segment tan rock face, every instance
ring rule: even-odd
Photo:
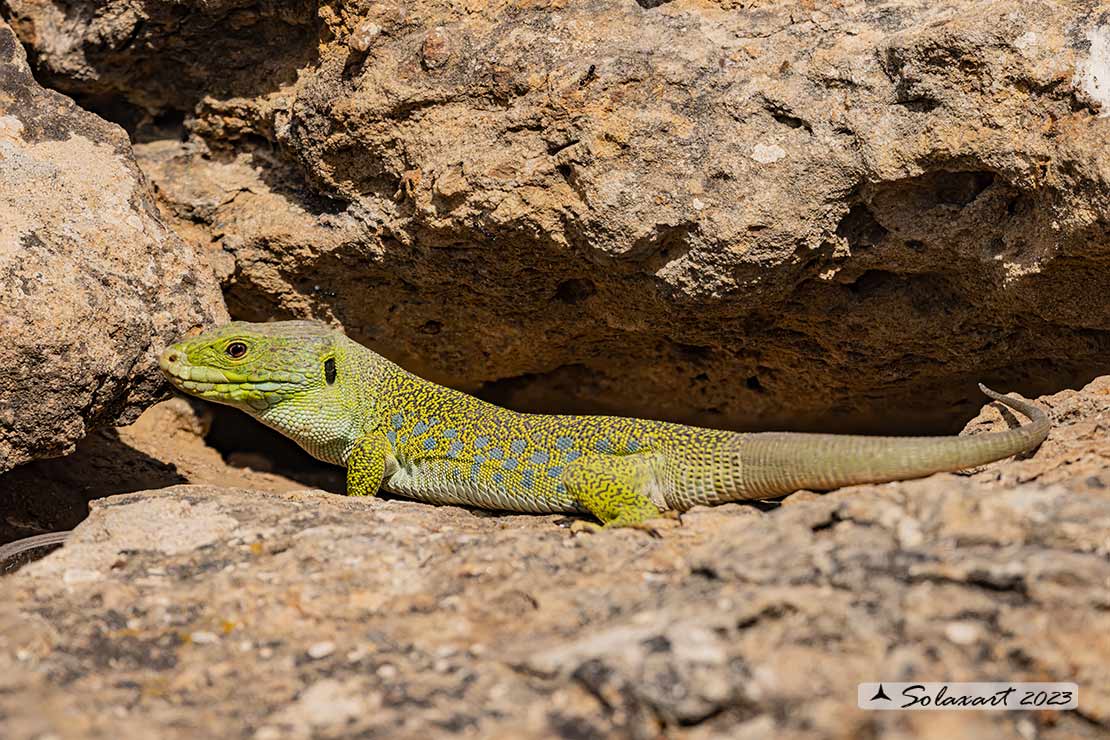
[[[31,459],[66,454],[91,428],[130,421],[165,392],[154,352],[190,327],[224,319],[226,314],[218,287],[207,265],[160,221],[124,131],[75,106],[69,99],[39,87],[32,77],[16,36],[0,21],[0,383],[0,473]]]
[[[128,111],[128,105],[151,112],[169,107],[186,109],[203,95],[252,94],[270,89],[271,84],[293,80],[297,67],[305,63],[315,54],[317,39],[316,3],[306,0],[255,1],[251,0],[195,0],[134,4],[124,2],[63,4],[40,0],[14,0],[6,5],[6,15],[20,37],[34,48],[41,80],[51,87],[80,98],[82,102],[134,121],[134,111]]]
[[[152,350],[194,325],[226,319],[209,269],[158,220],[138,167],[154,182],[166,219],[207,257],[239,318],[321,316],[416,371],[522,408],[630,413],[723,425],[905,430],[956,425],[980,406],[973,379],[1030,392],[1092,377],[1110,361],[1110,185],[1107,21],[1099,4],[1017,1],[464,0],[341,2],[7,0],[3,5],[44,80],[131,129],[137,160],[123,132],[35,85],[13,36],[0,29],[0,468],[68,449],[91,426],[126,421],[161,392]],[[153,408],[131,427],[95,432],[66,460],[36,460],[0,477],[0,541],[76,524],[94,507],[67,547],[0,580],[0,712],[5,737],[431,737],[458,731],[484,737],[1098,737],[1110,726],[1110,446],[1110,381],[1044,398],[1058,424],[1036,455],[953,476],[691,511],[653,538],[632,530],[575,536],[561,517],[504,515],[386,499],[353,500],[303,487],[343,488],[339,468],[298,470],[291,454],[258,455],[251,430],[231,431],[227,459],[201,441],[211,419],[180,399]],[[1078,681],[1082,699],[1076,713],[865,714],[854,709],[855,683],[891,677]],[[992,407],[968,424],[972,433],[1012,422]]]
[[[559,516],[500,515],[396,500],[354,499],[312,491],[289,491],[287,481],[225,468],[189,434],[203,426],[179,400],[156,408],[120,437],[190,480],[267,487],[268,491],[186,484],[101,499],[65,548],[0,580],[0,708],[7,737],[113,737],[117,738],[431,736],[464,730],[479,737],[799,738],[890,737],[1101,737],[1110,725],[1110,559],[1110,445],[1110,377],[1042,400],[1059,420],[1047,442],[1029,460],[995,464],[971,476],[939,475],[922,481],[850,488],[823,497],[801,492],[777,505],[697,508],[653,538],[629,529],[575,536]],[[1081,693],[1079,712],[864,713],[854,708],[857,682],[890,679],[1075,681]],[[1006,424],[993,407],[972,423],[977,432]]]
[[[877,430],[953,429],[977,407],[974,379],[1033,394],[1086,381],[1110,365],[1110,308],[1104,280],[1110,257],[1110,116],[1103,71],[1110,62],[1098,5],[1017,0],[789,2],[436,2],[251,3],[109,2],[91,6],[21,0],[8,3],[46,78],[127,121],[154,112],[160,125],[184,115],[186,141],[140,127],[139,158],[184,236],[206,247],[222,274],[232,314],[247,319],[309,315],[336,319],[354,336],[423,375],[526,409],[619,412],[726,426]]]

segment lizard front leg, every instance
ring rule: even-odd
[[[378,432],[373,432],[357,439],[347,457],[347,496],[375,496],[383,481],[391,448],[385,436]]]

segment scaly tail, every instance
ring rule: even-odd
[[[987,396],[1029,417],[1033,423],[1006,431],[968,436],[924,437],[894,437],[785,433],[761,433],[742,436],[735,452],[741,472],[742,498],[772,497],[803,489],[827,490],[848,485],[909,479],[977,466],[1036,448],[1046,437],[1051,426],[1050,418],[1041,408],[1031,403],[999,394],[980,384],[980,388]]]
[[[14,556],[31,549],[65,543],[72,530],[66,530],[33,536],[17,540],[0,547],[0,565]]]
[[[1025,401],[1000,395],[980,384],[980,389],[989,397],[1028,416],[1033,423],[1006,431],[969,436],[923,437],[889,437],[793,433],[736,434],[676,460],[670,475],[672,483],[666,496],[668,505],[681,511],[695,505],[775,497],[803,489],[828,490],[848,485],[904,480],[981,465],[1035,448],[1046,438],[1052,422],[1040,407]]]

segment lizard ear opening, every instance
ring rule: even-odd
[[[324,371],[326,383],[332,386],[335,382],[337,377],[337,372],[336,363],[334,358],[329,357],[324,362]]]

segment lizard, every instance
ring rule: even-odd
[[[590,514],[607,527],[650,528],[649,520],[697,505],[774,498],[802,489],[829,490],[848,485],[908,479],[973,467],[1034,449],[1047,437],[1052,421],[1038,405],[978,386],[988,397],[1026,415],[1032,422],[1006,431],[967,436],[893,437],[777,432],[741,433],[626,417],[520,414],[418,377],[320,321],[281,321],[265,323],[232,322],[168,346],[160,355],[159,366],[173,387],[187,394],[238,408],[294,440],[315,458],[346,467],[347,494],[370,497],[381,490],[420,501],[522,512]],[[0,548],[0,562],[31,548],[62,543],[68,531],[21,539]]]
[[[828,490],[848,485],[908,479],[973,467],[1032,450],[1046,438],[1052,421],[1038,405],[978,386],[990,398],[1027,416],[1032,422],[1004,431],[967,436],[895,437],[781,432],[740,433],[667,422],[611,416],[546,415],[518,413],[418,377],[324,323],[308,321],[253,323],[235,321],[171,345],[160,355],[160,366],[170,383],[184,393],[236,407],[291,438],[315,458],[346,467],[347,495],[372,496],[380,490],[419,501],[523,512],[589,514],[606,527],[649,527],[647,521],[699,505],[779,497],[801,489]]]

